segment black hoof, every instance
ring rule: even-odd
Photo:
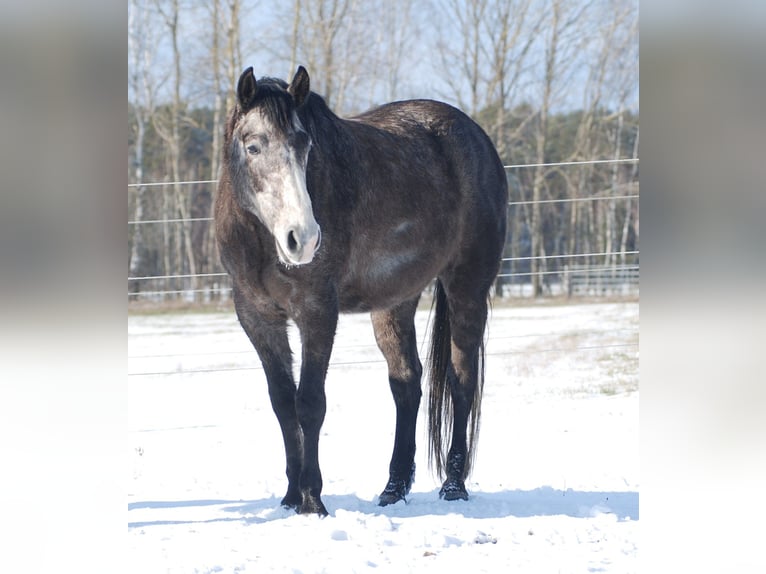
[[[402,500],[406,501],[406,495],[409,491],[403,482],[397,484],[390,481],[389,483],[379,497],[378,505],[382,507],[392,504],[394,504]]]
[[[299,513],[304,515],[315,514],[319,515],[323,517],[329,514],[324,505],[319,498],[311,495],[304,495],[303,500],[298,509]]]
[[[460,500],[468,500],[469,497],[463,481],[455,479],[447,479],[444,483],[439,493],[439,497],[447,501]]]
[[[402,479],[390,478],[384,490],[379,497],[379,506],[385,506],[396,503],[402,500],[406,501],[406,496],[409,492],[414,481],[415,469],[415,465],[413,462],[409,475],[406,479]]]
[[[285,496],[280,503],[282,507],[294,510],[298,512],[302,504],[302,498],[300,493],[292,493],[288,491],[288,492]]]

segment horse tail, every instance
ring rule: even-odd
[[[431,328],[431,343],[428,358],[428,368],[430,381],[428,403],[429,466],[436,471],[439,478],[443,480],[445,471],[452,432],[454,410],[450,386],[451,382],[455,380],[455,374],[447,372],[451,369],[451,331],[447,298],[442,283],[437,278],[434,294],[433,322]],[[483,337],[478,352],[478,366],[477,381],[468,422],[467,437],[467,459],[465,463],[464,478],[468,476],[473,464],[478,439],[484,381],[485,347]]]
[[[448,381],[448,371],[451,360],[451,333],[448,307],[445,290],[438,278],[435,283],[433,309],[433,321],[431,327],[431,343],[428,358],[428,367],[430,384],[429,388],[428,409],[429,465],[436,470],[438,476],[442,480],[447,457],[448,441],[451,434],[453,406]]]

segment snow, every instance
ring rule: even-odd
[[[132,464],[128,498],[129,571],[142,573],[273,572],[281,573],[422,572],[638,572],[639,471],[638,434],[638,302],[510,306],[496,302],[490,321],[483,418],[475,470],[467,482],[470,500],[449,502],[438,499],[439,483],[427,466],[423,404],[418,425],[417,475],[407,502],[380,508],[376,497],[385,485],[394,432],[394,408],[387,382],[386,366],[375,346],[368,315],[342,316],[326,385],[328,408],[319,447],[328,517],[301,516],[278,505],[286,487],[281,436],[268,399],[263,371],[233,313],[196,313],[129,316],[128,327],[129,361],[129,453]],[[425,335],[428,310],[417,312],[418,334]],[[298,348],[296,331],[291,331],[294,350]]]

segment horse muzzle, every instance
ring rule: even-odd
[[[277,252],[280,259],[286,266],[299,266],[309,264],[313,259],[320,246],[322,237],[321,230],[317,223],[305,228],[292,228],[280,234],[276,239]]]

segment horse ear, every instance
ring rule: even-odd
[[[293,97],[297,107],[300,107],[305,101],[310,91],[310,79],[307,71],[303,66],[299,66],[295,75],[287,90]]]
[[[238,82],[237,91],[238,100],[240,105],[243,110],[248,110],[253,104],[257,91],[258,87],[254,76],[252,67],[248,67],[241,75]]]

